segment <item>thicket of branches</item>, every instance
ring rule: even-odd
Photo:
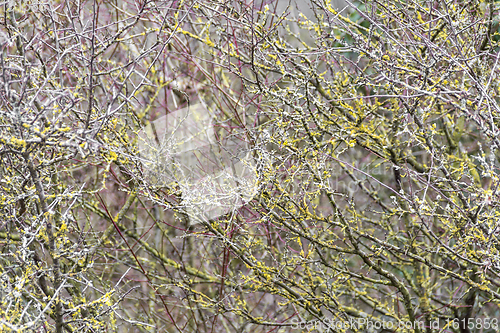
[[[199,1],[53,1],[3,2],[0,12],[0,249],[0,323],[2,331],[109,332],[263,332],[314,331],[319,326],[337,332],[369,332],[368,321],[390,323],[396,332],[496,332],[500,316],[499,197],[500,132],[498,3],[492,0],[400,1],[388,0],[357,2],[342,10],[326,0],[311,0],[309,16],[277,12],[275,3],[221,0]],[[169,156],[162,156],[165,137],[157,139],[158,168],[151,168],[140,151],[142,132],[159,118],[201,104],[211,115],[215,150],[222,151],[228,142],[241,142],[255,175],[255,196],[214,218],[192,213],[204,208],[185,187],[164,175]],[[204,197],[214,204],[225,201],[224,190],[219,198]]]

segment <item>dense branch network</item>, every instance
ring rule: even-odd
[[[0,324],[3,330],[103,331],[234,332],[331,328],[339,332],[368,332],[368,322],[389,324],[400,332],[497,330],[500,279],[499,232],[499,39],[498,4],[493,1],[360,1],[339,7],[326,0],[311,1],[304,7],[261,1],[92,1],[82,2],[59,1],[2,3],[0,39],[0,248]],[[231,202],[248,179],[207,170],[216,167],[236,173],[235,160],[252,172],[252,198]],[[194,107],[202,108],[211,121],[191,131],[184,125]],[[183,156],[190,152],[189,166],[173,162],[172,156]],[[208,132],[211,137],[203,147],[189,144]],[[175,125],[160,121],[181,111]],[[207,207],[217,206],[219,214],[207,214]],[[206,186],[195,195],[193,184]],[[149,137],[145,156],[145,132]]]

